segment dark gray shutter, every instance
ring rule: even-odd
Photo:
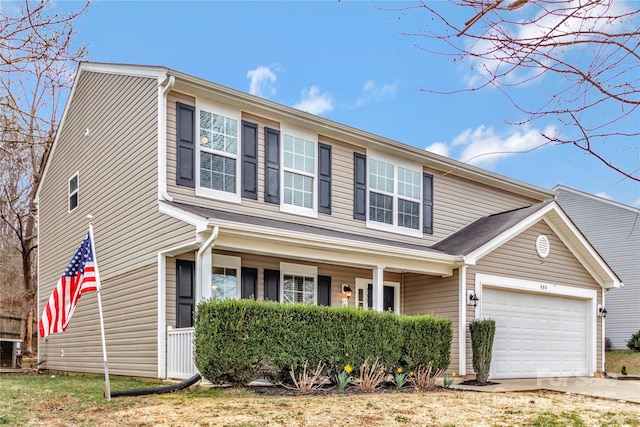
[[[331,306],[331,276],[318,276],[317,279],[318,280],[317,287],[317,305],[327,306]]]
[[[241,298],[246,299],[257,299],[257,276],[258,272],[257,268],[241,267]]]
[[[193,327],[194,297],[194,278],[195,264],[193,261],[181,260],[176,260],[176,328]]]
[[[265,127],[265,202],[280,204],[280,146],[279,142],[280,136],[280,131]]]
[[[391,286],[383,286],[383,311],[388,311],[386,310],[395,311],[395,288]]]
[[[373,286],[370,282],[367,287],[367,305],[368,309],[373,309]]]
[[[423,233],[433,234],[433,175],[425,173],[423,173]]]
[[[367,180],[366,155],[360,153],[354,152],[354,219],[362,220],[366,220],[366,186]]]
[[[318,145],[318,212],[322,213],[331,214],[331,188],[332,166],[332,157],[331,159],[332,146],[320,143]]]
[[[274,270],[264,269],[264,299],[270,301],[279,301],[279,284],[280,274],[279,270]]]
[[[242,173],[241,177],[242,185],[242,197],[257,200],[257,165],[258,157],[257,146],[258,126],[253,123],[242,121]]]
[[[177,158],[177,165],[176,178],[178,186],[179,185],[195,188],[195,107],[177,102],[176,107]]]

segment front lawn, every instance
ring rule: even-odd
[[[186,391],[170,394],[115,398],[108,402],[102,396],[104,377],[41,374],[37,375],[0,375],[0,425],[21,426],[227,426],[231,427],[272,426],[414,426],[465,426],[472,425],[505,426],[523,425],[538,426],[566,426],[615,425],[640,426],[640,414],[636,404],[548,392],[506,393],[465,392],[441,389],[425,392],[346,394],[277,397],[262,395],[244,388],[213,389],[195,392]],[[113,390],[150,387],[152,384],[113,377],[111,383]]]
[[[620,350],[610,351],[605,353],[606,363],[606,369],[607,373],[613,376],[621,375],[622,366],[626,366],[628,376],[629,375],[640,376],[640,352]]]

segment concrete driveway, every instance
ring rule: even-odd
[[[452,385],[451,388],[455,389],[497,393],[504,392],[547,390],[573,394],[582,395],[635,403],[640,404],[640,381],[636,380],[622,380],[582,377],[573,377],[571,378],[544,378],[491,380],[499,384],[484,386],[471,386],[459,384]]]

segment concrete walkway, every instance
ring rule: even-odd
[[[574,377],[570,378],[509,379],[501,380],[493,380],[499,384],[484,386],[471,386],[459,384],[455,384],[450,387],[454,389],[496,393],[505,392],[516,392],[546,390],[615,400],[635,403],[640,404],[640,381],[634,380],[622,380],[582,377]]]

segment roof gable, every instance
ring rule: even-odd
[[[463,256],[467,264],[475,265],[477,261],[541,220],[547,224],[598,283],[605,288],[620,287],[622,283],[618,277],[599,254],[577,228],[555,201],[549,201],[514,210],[500,213],[481,218],[432,246],[435,249],[454,255]]]

